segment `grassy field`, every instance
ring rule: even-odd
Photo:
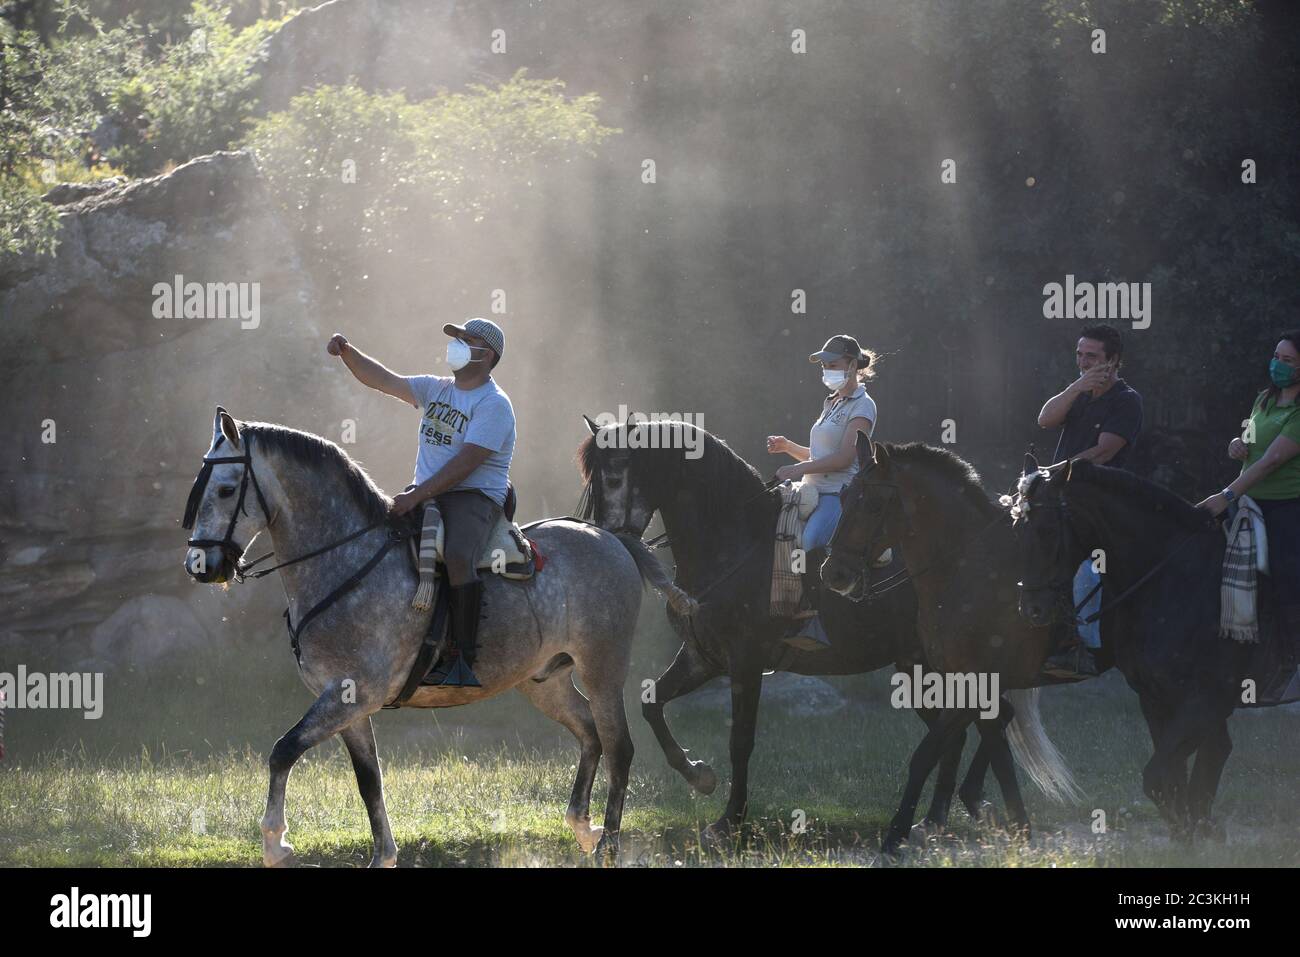
[[[182,674],[110,676],[104,717],[94,722],[61,712],[9,712],[7,760],[0,762],[0,866],[258,866],[267,754],[276,737],[298,718],[310,700],[276,645],[263,661],[240,662],[257,680],[233,677],[230,660],[199,663]],[[751,779],[751,828],[734,849],[703,848],[698,833],[722,810],[728,778],[727,715],[714,694],[698,705],[672,704],[668,714],[682,743],[714,766],[722,782],[712,797],[697,796],[669,769],[638,711],[631,714],[637,751],[624,826],[623,863],[652,866],[855,866],[876,864],[879,837],[899,795],[907,756],[920,737],[921,722],[888,706],[884,675],[833,680],[848,703],[833,713],[806,718],[772,702],[763,710]],[[1216,808],[1229,833],[1226,842],[1175,846],[1139,786],[1150,745],[1133,696],[1113,674],[1100,685],[1051,690],[1043,696],[1046,725],[1088,795],[1080,806],[1059,806],[1026,789],[1036,835],[1021,843],[955,809],[949,833],[909,852],[901,866],[1295,866],[1300,863],[1300,815],[1295,810],[1300,715],[1293,711],[1237,715],[1231,723],[1235,744]],[[538,715],[513,694],[472,708],[437,712],[383,712],[376,720],[389,811],[402,865],[541,866],[586,864],[562,819],[577,753],[567,732]],[[362,866],[370,856],[369,832],[346,753],[336,740],[310,753],[292,773],[288,799],[289,837],[305,865]],[[1106,812],[1107,833],[1094,835],[1088,826],[1097,807]],[[603,805],[603,775],[592,804],[597,824]],[[806,831],[791,833],[796,815],[807,821]]]

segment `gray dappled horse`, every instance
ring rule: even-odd
[[[387,818],[371,715],[401,695],[422,643],[430,614],[410,607],[418,580],[398,523],[388,519],[390,501],[338,445],[311,434],[265,423],[240,423],[219,407],[204,465],[192,491],[184,525],[194,529],[185,569],[197,581],[220,584],[244,576],[243,553],[255,536],[266,531],[283,563],[278,567],[288,598],[287,616],[303,682],[318,697],[300,721],[276,742],[269,759],[270,783],[262,830],[264,864],[271,866],[293,863],[293,848],[285,839],[284,791],[293,765],[307,750],[338,733],[349,752],[373,832],[373,866],[395,866],[397,851]],[[671,587],[664,572],[643,545],[574,520],[555,519],[532,524],[528,533],[545,559],[544,569],[525,582],[486,575],[476,668],[482,687],[419,686],[405,704],[422,708],[452,707],[482,700],[516,687],[541,711],[572,731],[582,748],[566,819],[584,850],[614,858],[633,748],[625,716],[623,690],[643,582]],[[601,754],[606,755],[609,789],[603,828],[590,826],[589,801]],[[303,616],[360,573],[360,579],[307,622]]]

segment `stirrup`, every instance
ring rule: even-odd
[[[1079,681],[1097,677],[1101,674],[1094,652],[1080,640],[1076,644],[1048,657],[1044,662],[1041,669],[1041,674],[1061,680]]]
[[[430,674],[428,684],[435,686],[462,687],[482,687],[472,669],[457,649],[451,653],[449,665],[447,656],[440,660]]]
[[[786,644],[803,651],[819,651],[830,647],[831,643],[821,623],[819,614],[804,620],[802,627],[794,634],[786,636],[783,640]]]

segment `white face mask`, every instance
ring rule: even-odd
[[[825,387],[832,391],[838,391],[846,382],[849,374],[843,370],[838,370],[824,369],[822,376],[822,381]]]
[[[448,342],[446,353],[446,361],[453,371],[457,371],[463,368],[472,361],[482,361],[472,358],[472,348],[461,340],[453,339]]]

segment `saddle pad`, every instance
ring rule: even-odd
[[[486,545],[476,564],[477,568],[487,570],[506,578],[524,580],[532,577],[535,571],[533,550],[531,544],[517,524],[505,518],[502,513],[493,529]],[[444,562],[445,524],[439,520],[436,535],[436,554],[438,563]],[[418,558],[418,547],[412,539],[412,553]]]
[[[794,551],[802,548],[802,537],[805,523],[816,507],[819,496],[817,489],[810,482],[784,483],[780,486],[782,504],[776,525],[769,613],[775,617],[784,618],[793,617],[800,609],[803,590],[802,574],[792,571]]]
[[[1257,573],[1267,572],[1267,543],[1261,542],[1263,530],[1262,515],[1256,503],[1248,496],[1241,496],[1235,516],[1223,528],[1227,540],[1222,566],[1220,636],[1243,642],[1257,642],[1259,638],[1257,601],[1258,597]]]

